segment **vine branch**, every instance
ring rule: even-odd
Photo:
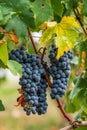
[[[71,125],[73,121],[72,120],[69,116],[64,110],[62,106],[62,102],[61,104],[60,100],[56,100],[59,108],[64,117],[68,120]],[[36,45],[34,41],[31,33],[29,29],[28,28],[28,33],[32,43],[34,49],[36,53],[37,55],[38,53],[38,51]],[[50,80],[48,74],[47,76],[47,72],[45,76],[47,82],[48,82],[49,87],[52,88],[52,84]],[[42,56],[42,60],[43,60],[45,54],[46,48],[44,48],[43,55]],[[44,64],[43,65],[43,66],[46,71],[46,68]],[[43,64],[43,61],[41,61],[42,62]]]
[[[62,106],[62,102],[61,104],[60,100],[57,100],[58,106],[64,116],[70,123],[71,125],[73,121],[72,120],[64,110]]]
[[[43,53],[41,57],[41,63],[43,63],[44,55],[46,54],[45,51],[46,53],[46,48],[43,48]]]
[[[34,49],[36,54],[38,54],[38,51],[35,43],[30,30],[28,27],[28,33],[32,43]]]
[[[70,125],[65,127],[59,130],[71,130],[76,128],[81,127],[87,126],[87,121],[79,121],[75,122],[71,124]]]
[[[81,20],[79,11],[77,10],[79,9],[75,9],[74,12],[75,15],[77,20],[78,20],[79,23],[85,34],[86,35],[87,35],[87,31],[84,26]]]

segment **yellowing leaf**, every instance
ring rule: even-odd
[[[79,2],[78,1],[78,6],[81,10],[83,7],[83,3]]]
[[[68,15],[68,17],[64,16],[62,19],[61,24],[60,22],[61,25],[66,27],[66,26],[79,28],[79,26],[73,17],[69,17]]]
[[[60,23],[52,22],[48,23],[50,22],[47,22],[41,25],[40,27],[44,27],[45,29],[43,32],[43,34],[41,38],[40,37],[40,42],[41,46],[45,46],[47,45],[47,41],[51,39],[53,34],[56,34],[57,35],[55,39],[56,43],[56,45],[58,48],[58,53],[57,58],[58,58],[63,55],[64,51],[68,52],[67,51],[72,49],[74,46],[76,39],[78,35],[77,30],[75,29],[79,28],[79,26],[73,17],[68,17],[64,16],[61,21]]]
[[[40,28],[44,28],[45,27],[49,28],[53,27],[58,23],[56,22],[45,22],[38,27]]]

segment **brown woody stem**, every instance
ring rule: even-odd
[[[43,48],[43,52],[41,58],[41,63],[43,63],[43,60],[46,53],[46,48]]]
[[[66,112],[64,110],[62,106],[62,102],[61,104],[60,100],[56,100],[59,108],[65,118],[68,120],[70,124],[73,122],[71,118],[70,120],[70,118]],[[30,30],[28,28],[28,33],[30,37],[33,47],[36,53],[37,55],[38,53],[38,51],[35,43],[31,34]],[[48,74],[47,76],[47,72],[45,76],[47,82],[48,82],[49,87],[52,88],[52,84],[50,80]],[[43,60],[45,53],[46,49],[45,47],[42,55],[42,61],[41,61],[45,70],[46,70],[46,68],[44,64],[43,65]]]
[[[38,51],[35,43],[30,30],[28,27],[28,33],[32,43],[34,49],[36,54],[38,54]]]
[[[60,100],[57,100],[58,106],[64,116],[70,123],[71,125],[73,121],[72,120],[64,110],[62,106],[62,102],[61,104]]]
[[[79,9],[75,9],[74,12],[75,15],[77,20],[78,20],[79,23],[85,34],[86,35],[87,35],[87,31],[84,26],[81,20],[79,11],[77,10]]]

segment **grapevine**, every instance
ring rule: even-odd
[[[15,1],[9,0],[0,0],[0,73],[2,73],[2,69],[8,69],[15,75],[19,75],[19,87],[18,89],[19,95],[17,98],[17,103],[16,107],[20,105],[27,116],[36,115],[40,115],[41,118],[45,117],[49,107],[49,102],[46,100],[48,95],[52,101],[57,103],[57,106],[64,117],[69,124],[70,125],[59,130],[65,130],[78,129],[78,127],[87,127],[87,83],[87,26],[86,28],[87,22],[86,18],[87,16],[87,0],[67,0],[69,1],[59,0],[26,0]],[[6,110],[1,99],[0,98],[0,111]],[[70,113],[75,113],[74,119]],[[0,79],[1,82],[1,76]]]

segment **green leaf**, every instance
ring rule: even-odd
[[[19,17],[13,17],[13,18],[9,20],[6,26],[6,29],[9,33],[10,30],[14,30],[15,33],[19,36],[24,36],[28,35],[27,32],[27,26],[22,22],[24,21],[21,21]]]
[[[12,7],[14,12],[17,11],[24,11],[28,9],[29,9],[29,0],[18,0],[20,1],[16,0],[15,1],[11,0],[7,1],[9,0],[0,0],[0,5],[6,5],[8,7]]]
[[[0,20],[0,25],[6,24],[6,27],[7,31],[14,30],[17,35],[20,36],[28,36],[27,29],[29,27],[33,29],[35,29],[35,24],[34,15],[30,8],[29,1],[30,0],[19,0],[21,1],[15,0],[16,1],[11,0],[7,1],[9,0],[0,0],[0,9],[2,17],[3,17],[1,21]]]
[[[75,121],[76,120],[80,119],[81,115],[83,112],[83,110],[81,108],[75,117]]]
[[[82,62],[83,58],[82,60],[83,56],[82,58],[82,53],[85,52],[86,56],[84,60],[84,65],[86,70],[87,66],[87,40],[84,41],[80,43],[79,44],[79,55],[80,53],[79,61],[79,65],[80,67]]]
[[[63,13],[63,5],[61,4],[61,0],[51,0],[51,5],[55,13],[56,14],[60,16],[61,17]]]
[[[80,75],[77,80],[75,84],[75,86],[73,90],[71,91],[70,95],[70,99],[72,99],[77,95],[81,88],[79,88],[80,83],[81,75]]]
[[[0,68],[7,68],[7,67],[0,59]]]
[[[20,18],[25,24],[33,29],[35,29],[36,25],[35,26],[34,15],[32,11],[32,9],[31,11],[30,9],[20,14]]]
[[[68,5],[70,9],[73,9],[77,8],[79,0],[69,0]]]
[[[4,111],[5,109],[5,108],[1,100],[0,101],[0,111]]]
[[[87,0],[84,0],[83,6],[82,13],[87,16]]]
[[[13,44],[13,42],[11,40],[7,39],[7,44],[8,50],[9,52],[15,48],[15,44]]]
[[[19,74],[21,77],[22,73],[22,65],[15,61],[11,60],[9,60],[7,66],[8,64],[8,67],[13,74],[15,75]]]
[[[32,3],[31,6],[32,10],[34,13],[36,21],[37,26],[41,24],[46,21],[49,21],[47,20],[51,18],[53,14],[52,15],[52,10],[48,3],[47,4],[45,0],[38,0],[40,1],[36,0],[34,0],[36,1]]]
[[[87,78],[85,78],[85,75],[81,74],[78,78],[75,84],[75,86],[73,90],[71,91],[70,95],[70,99],[73,99],[77,94],[78,96],[78,94],[81,90],[82,89],[86,89],[87,87]]]
[[[8,57],[8,55],[7,44],[4,44],[0,45],[0,60],[6,65],[7,65]]]
[[[82,109],[87,113],[87,90],[86,89],[82,89],[78,94],[77,97],[78,101],[80,104]]]
[[[76,96],[73,100],[71,99],[70,98],[70,92],[69,90],[66,94],[65,98],[64,99],[64,109],[69,113],[73,113],[78,110],[80,109],[80,107],[79,103],[77,99],[77,98]]]
[[[53,15],[54,17],[54,21],[57,21],[59,23],[61,21],[61,17],[54,12]]]
[[[0,13],[0,22],[3,18],[3,16],[1,10]]]

